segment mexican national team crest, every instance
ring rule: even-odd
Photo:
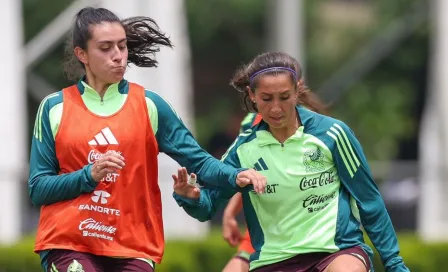
[[[83,268],[82,264],[80,264],[77,260],[73,260],[73,261],[69,266],[67,270],[67,272],[85,272]]]
[[[323,155],[321,150],[318,146],[317,148],[306,151],[304,154],[303,162],[305,166],[306,170],[306,172],[314,172],[323,171],[324,169]]]

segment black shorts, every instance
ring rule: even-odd
[[[46,272],[125,272],[154,272],[153,265],[143,260],[127,258],[116,258],[99,256],[88,253],[77,252],[68,250],[62,250],[56,249],[50,251],[47,256],[47,265]]]

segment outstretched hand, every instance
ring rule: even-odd
[[[183,167],[178,169],[178,175],[173,174],[172,177],[174,181],[173,189],[176,194],[181,196],[184,197],[192,199],[198,199],[200,196],[200,189],[198,188],[194,185],[188,183],[189,177],[186,168]],[[196,176],[194,173],[190,173],[190,178],[196,180]]]

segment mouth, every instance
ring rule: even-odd
[[[112,67],[112,70],[124,71],[125,69],[125,67],[121,66],[114,66],[116,67]]]
[[[271,117],[269,118],[275,121],[279,121],[284,117]]]

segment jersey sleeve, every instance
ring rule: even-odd
[[[334,162],[337,168],[342,183],[355,200],[359,210],[361,223],[378,252],[387,271],[396,272],[409,271],[399,254],[399,247],[397,237],[393,226],[378,188],[374,181],[361,146],[353,133],[348,126],[341,122],[337,122],[327,131],[327,135],[333,139],[335,143],[332,150]]]
[[[224,191],[211,188],[205,187],[201,188],[200,197],[197,199],[191,199],[185,198],[173,193],[173,196],[179,206],[183,208],[186,213],[200,221],[203,222],[210,220],[215,215],[216,211],[221,209],[225,206],[236,191]]]
[[[49,115],[50,107],[50,103],[49,99],[44,99],[41,103],[37,114],[31,146],[30,161],[30,170],[28,182],[29,195],[33,204],[37,206],[46,205],[66,200],[73,199],[84,193],[93,191],[97,184],[91,176],[91,165],[87,165],[83,168],[77,171],[71,173],[59,175],[59,165],[55,151],[55,142],[51,128]]]
[[[216,212],[226,206],[231,197],[238,191],[236,189],[228,190],[221,190],[205,185],[201,190],[199,199],[188,199],[173,193],[173,196],[179,206],[183,208],[186,212],[186,213],[202,222],[209,220],[214,216]],[[221,160],[226,164],[236,168],[242,168],[237,153],[238,137],[230,147]]]
[[[238,173],[244,169],[236,169],[221,162],[201,148],[189,130],[185,126],[170,104],[157,94],[148,90],[146,94],[151,99],[157,107],[158,117],[158,129],[156,134],[156,138],[159,146],[159,150],[172,158],[182,166],[186,167],[189,173],[195,173],[204,183],[216,188],[219,187],[224,189],[233,190],[236,186],[236,178]]]

